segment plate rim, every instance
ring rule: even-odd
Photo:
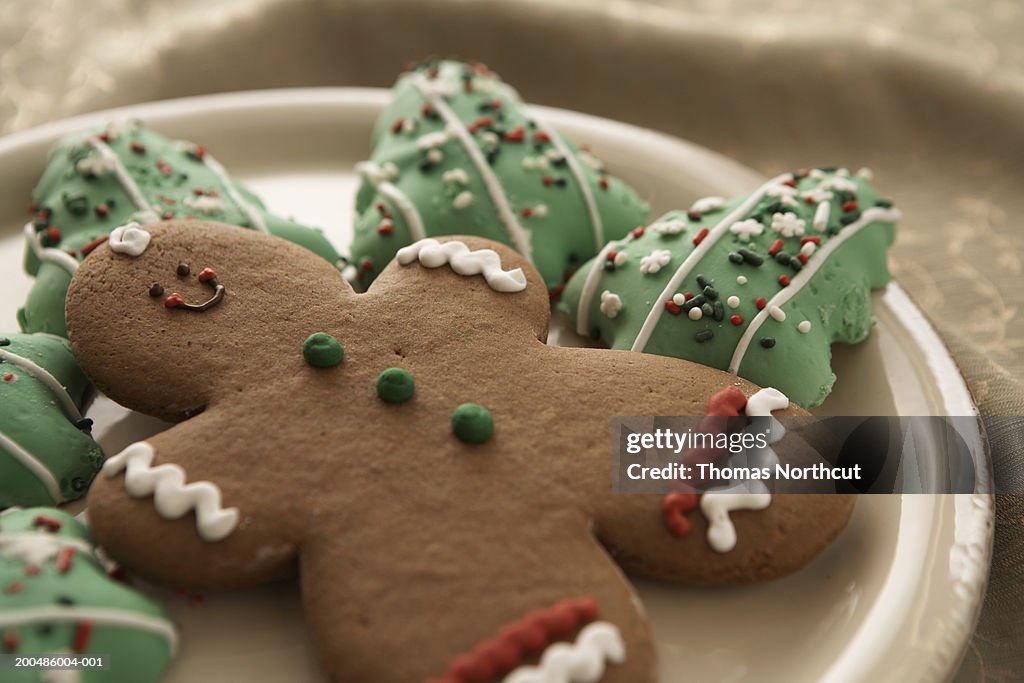
[[[979,478],[976,493],[946,496],[955,508],[956,541],[952,550],[966,558],[954,579],[962,601],[952,605],[932,649],[930,666],[923,667],[918,680],[943,680],[952,676],[967,647],[981,609],[991,558],[995,500],[991,492],[991,458],[978,411],[966,382],[949,349],[925,314],[895,281],[891,281],[883,296],[883,303],[894,312],[908,335],[922,351],[931,376],[937,383],[948,414],[976,416],[977,432],[970,435],[980,447],[972,451],[985,476]],[[390,98],[390,90],[381,88],[312,87],[251,90],[174,98],[101,110],[54,121],[0,137],[0,157],[37,152],[39,147],[49,148],[62,136],[112,119],[141,118],[156,124],[187,114],[239,111],[343,106],[379,110]],[[720,153],[670,135],[616,120],[558,108],[530,106],[546,118],[581,126],[612,128],[659,145],[672,147],[701,158],[702,177],[710,184],[735,185],[739,177],[752,186],[764,179],[762,175]],[[854,637],[822,678],[830,682],[860,680],[882,656],[885,648],[867,649],[867,659],[846,663],[862,641],[871,645],[882,637],[860,638],[871,622],[870,612]],[[884,587],[871,611],[878,607],[894,581],[893,561]],[[909,496],[903,495],[901,504],[905,509]],[[929,496],[933,505],[944,502]],[[901,531],[907,518],[901,514]]]

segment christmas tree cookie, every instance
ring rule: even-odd
[[[175,653],[176,632],[163,608],[129,587],[110,578],[95,553],[95,544],[88,529],[74,518],[55,508],[9,509],[0,514],[0,651],[8,655],[31,657],[88,657],[102,655],[107,658],[106,668],[84,668],[80,670],[48,670],[44,667],[6,668],[3,673],[5,683],[46,683],[50,681],[73,681],[77,683],[143,683],[159,681]]]
[[[146,223],[179,218],[209,219],[268,232],[304,246],[333,263],[339,256],[321,232],[270,214],[256,196],[232,179],[205,147],[193,143],[171,140],[131,121],[68,136],[51,153],[44,173],[34,191],[30,208],[34,218],[24,227],[27,243],[25,270],[37,280],[23,309],[19,313],[19,323],[25,332],[45,332],[65,336],[64,300],[68,284],[80,261],[116,227],[131,221]]]
[[[569,315],[580,334],[598,336],[612,347],[678,357],[736,373],[758,384],[779,388],[798,404],[809,408],[823,402],[836,380],[830,366],[832,342],[857,343],[866,337],[873,322],[869,292],[889,282],[886,256],[900,212],[871,186],[866,169],[854,174],[844,168],[822,168],[782,174],[747,196],[730,200],[712,196],[697,201],[688,211],[674,211],[610,244],[571,278],[560,305]]]
[[[73,357],[67,340],[48,334],[0,334],[0,476],[0,506],[54,504],[82,497],[103,462],[103,451],[90,435],[91,421],[83,417],[84,408],[93,389]]]
[[[560,288],[568,274],[610,241],[647,220],[648,206],[629,187],[607,174],[600,161],[550,128],[525,106],[516,91],[481,64],[447,60],[426,62],[402,75],[395,86],[393,100],[380,116],[372,135],[372,158],[358,167],[363,180],[357,194],[355,235],[351,253],[362,283],[367,285],[402,247],[425,237],[455,234],[479,235],[508,244],[534,262],[549,289]]]

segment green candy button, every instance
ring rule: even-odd
[[[315,367],[322,368],[333,367],[341,363],[344,357],[344,348],[336,338],[324,332],[317,332],[309,336],[303,343],[303,355],[306,362]]]
[[[466,403],[457,407],[452,413],[451,422],[453,431],[460,440],[470,443],[483,443],[490,439],[493,434],[494,428],[493,418],[489,410],[476,403]]]
[[[412,397],[415,390],[415,383],[413,377],[407,370],[396,367],[391,367],[381,372],[377,379],[376,386],[379,398],[386,402],[393,403],[403,403]]]

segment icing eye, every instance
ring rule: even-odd
[[[158,298],[164,294],[164,288],[158,283],[154,283],[149,289],[149,296],[154,298]]]
[[[184,277],[190,275],[190,266],[186,263],[180,263],[177,267],[176,272],[178,276]]]

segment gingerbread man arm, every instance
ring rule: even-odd
[[[431,494],[427,490],[401,501],[377,498],[373,508],[321,526],[303,548],[302,577],[307,616],[329,680],[386,683],[488,683],[499,680],[529,683],[544,680],[570,680],[540,676],[553,670],[588,671],[590,680],[605,683],[647,683],[654,680],[655,664],[649,631],[629,583],[589,532],[585,518],[574,511],[502,504],[501,520],[495,520],[492,501],[505,487],[493,480],[456,507],[429,509]]]

